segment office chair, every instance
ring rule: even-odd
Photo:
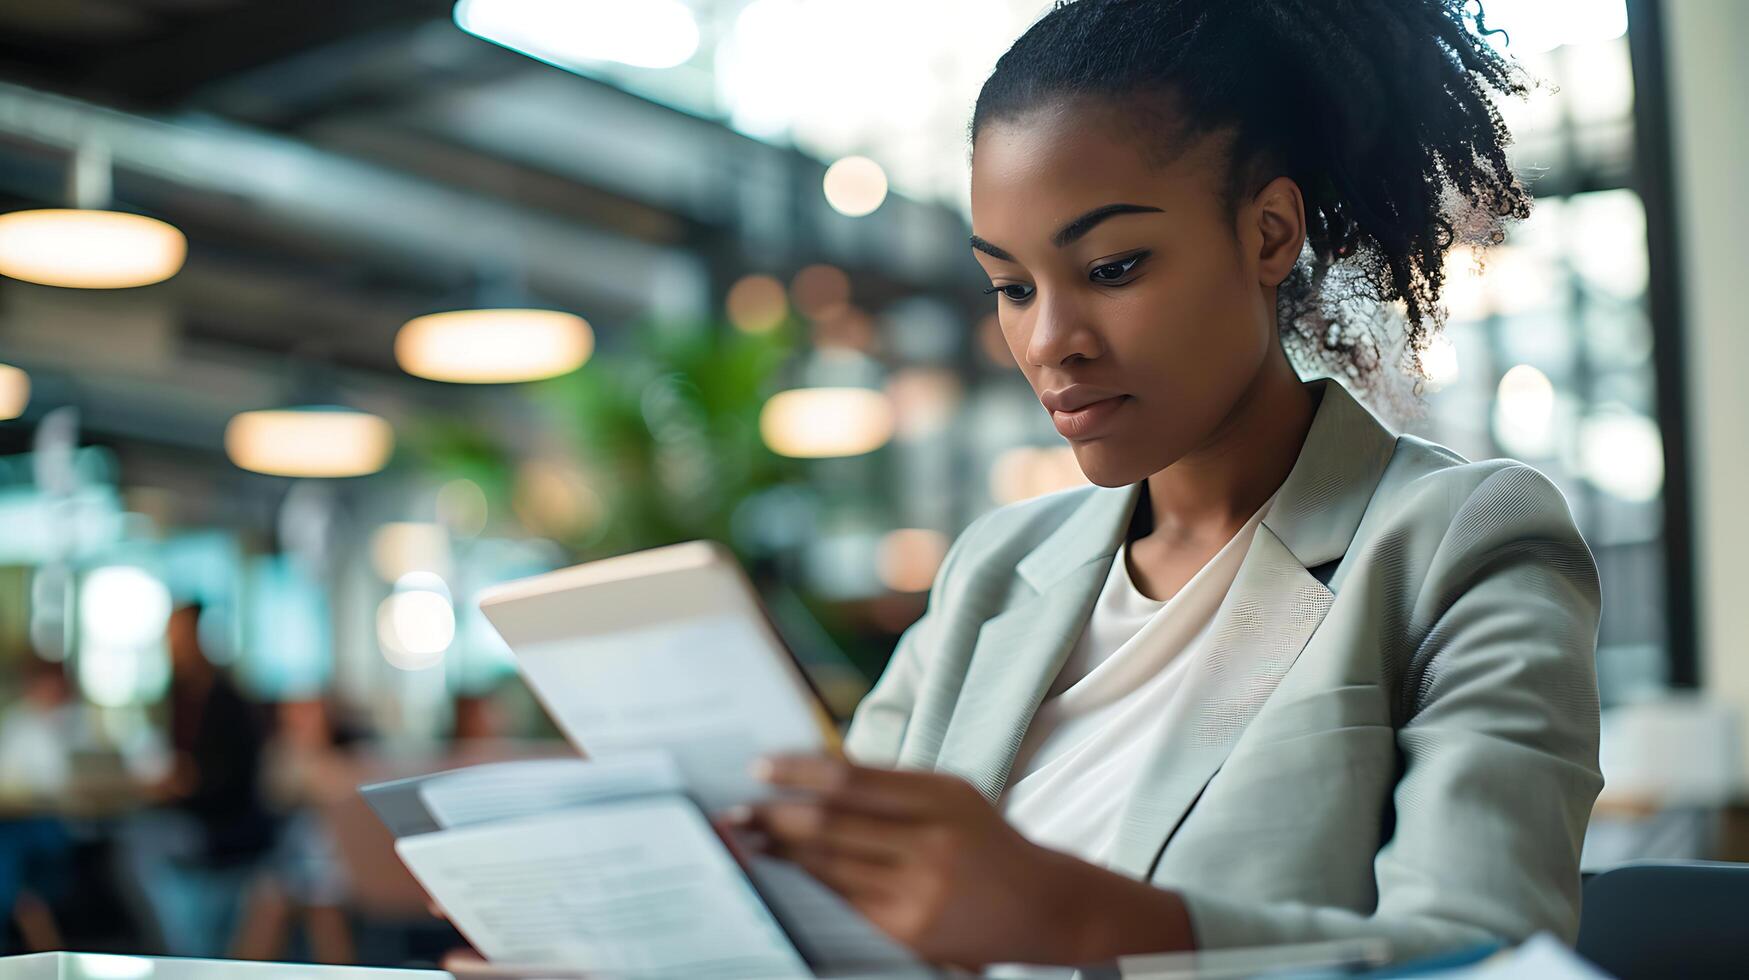
[[[1579,954],[1620,980],[1681,977],[1696,980],[1749,977],[1749,864],[1691,861],[1628,863],[1591,876],[1584,883],[1581,925],[1576,947]]]

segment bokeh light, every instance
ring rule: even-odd
[[[529,530],[546,537],[568,538],[593,528],[604,516],[605,506],[602,500],[575,468],[560,462],[544,459],[534,459],[523,463],[516,469],[512,506],[518,518]]]
[[[138,287],[162,281],[178,273],[186,257],[187,245],[184,233],[166,222],[143,216],[103,210],[47,209],[0,214],[0,274],[35,283],[72,288],[103,289]]]
[[[1499,383],[1494,404],[1493,427],[1496,440],[1508,453],[1525,458],[1545,457],[1553,450],[1553,415],[1556,395],[1551,380],[1541,371],[1530,364],[1519,364],[1508,370]]]
[[[933,529],[904,528],[890,531],[880,539],[877,552],[877,569],[882,584],[896,592],[921,592],[929,589],[949,545],[946,535]]]
[[[439,664],[456,637],[456,618],[449,591],[441,578],[433,574],[416,572],[403,577],[396,585],[395,590],[379,604],[376,619],[379,645],[386,661],[399,669],[412,671],[425,669]]]
[[[109,566],[95,569],[86,575],[80,588],[79,619],[82,639],[88,644],[129,649],[156,643],[162,638],[170,615],[172,601],[167,585],[144,569],[132,566]]]
[[[853,217],[865,216],[877,210],[885,200],[888,189],[887,177],[880,165],[868,157],[852,155],[839,159],[828,168],[823,179],[823,190],[829,205],[841,214]]]
[[[808,317],[818,317],[838,306],[849,303],[851,296],[851,283],[847,274],[841,269],[830,264],[816,263],[800,269],[792,279],[789,292],[791,300],[797,312]]]
[[[14,419],[22,415],[28,405],[30,397],[30,378],[24,370],[10,365],[0,364],[0,420]]]
[[[566,374],[582,366],[593,352],[594,340],[590,325],[581,317],[560,311],[536,309],[482,309],[450,311],[418,317],[406,323],[395,337],[396,362],[409,374],[437,381],[483,384],[526,382]]]
[[[367,413],[331,407],[306,408],[242,412],[232,418],[226,428],[225,445],[229,457],[240,468],[270,475],[312,478],[335,478],[365,475],[379,471],[386,465],[394,446],[393,430],[385,420]]]
[[[989,488],[991,496],[998,504],[1010,503],[1065,489],[1089,484],[1070,447],[1027,447],[1007,449],[997,457],[991,469]]]
[[[1456,349],[1449,336],[1442,332],[1432,337],[1420,356],[1422,370],[1430,388],[1436,390],[1457,380],[1459,373],[1459,363]]]
[[[729,288],[725,301],[726,313],[731,323],[742,331],[755,334],[767,332],[782,324],[788,313],[787,300],[784,287],[776,278],[766,275],[756,274],[742,277]]]
[[[941,431],[946,428],[963,399],[963,387],[956,373],[945,369],[907,368],[894,373],[887,381],[886,391],[895,409],[897,434],[905,438],[921,438]]]
[[[795,388],[776,394],[763,406],[760,417],[760,432],[765,443],[773,452],[790,457],[818,458],[860,455],[877,449],[891,439],[895,424],[893,408],[885,393],[871,389],[851,387]]]
[[[1580,468],[1588,481],[1613,496],[1627,501],[1644,502],[1656,499],[1663,487],[1664,473],[1662,435],[1652,419],[1619,405],[1609,405],[1581,420],[1578,436]]]

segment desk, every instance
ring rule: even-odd
[[[458,964],[456,974],[443,971],[160,957],[112,954],[49,952],[0,958],[0,980],[232,980],[440,980],[501,980],[523,976],[512,968],[494,969],[481,962],[475,970],[471,964]],[[919,980],[923,977],[972,977],[960,971],[930,971],[902,974],[832,974],[833,980]],[[541,970],[528,976],[561,980],[563,975]]]
[[[443,971],[220,960],[182,959],[127,955],[53,952],[0,958],[0,980],[315,980],[561,980],[568,975],[544,970],[523,974],[510,968],[494,969],[481,962],[477,970],[464,963],[455,965],[456,974]],[[1502,951],[1481,962],[1492,946],[1426,958],[1412,975],[1453,980],[1529,975],[1550,980],[1607,980],[1607,975],[1584,963],[1553,938],[1543,933],[1512,951]],[[1188,962],[1165,966],[1173,957],[1145,957],[1133,964],[1088,970],[1075,980],[1171,978],[1185,980],[1198,975],[1229,980],[1266,974],[1252,972],[1240,964],[1259,950],[1241,950],[1201,957],[1205,972],[1188,969]],[[824,975],[839,980],[975,980],[976,974],[953,969]],[[1354,972],[1345,967],[1292,969],[1277,963],[1266,975],[1279,977],[1284,969],[1303,980],[1353,980],[1371,976],[1390,977],[1406,975],[1386,966],[1381,972]],[[1043,980],[1069,980],[1076,975],[1070,968],[1042,968],[1034,975]],[[1153,960],[1157,969],[1147,969],[1147,960]]]
[[[452,980],[449,973],[435,971],[217,960],[182,959],[126,955],[52,952],[0,958],[0,980],[224,980],[229,977],[244,980]]]

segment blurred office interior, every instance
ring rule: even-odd
[[[5,0],[0,13],[0,453],[0,946],[399,964],[429,962],[457,940],[426,908],[353,786],[476,760],[565,752],[473,601],[489,585],[598,557],[701,536],[727,542],[752,573],[779,628],[843,720],[913,620],[952,537],[982,511],[1084,479],[1011,360],[968,248],[966,121],[980,82],[1046,0],[664,0],[563,4],[516,0]],[[1449,328],[1423,356],[1424,409],[1408,389],[1374,398],[1377,415],[1474,458],[1513,456],[1541,468],[1562,488],[1600,564],[1605,602],[1597,655],[1608,784],[1587,843],[1588,865],[1642,858],[1749,858],[1749,604],[1734,557],[1749,553],[1749,322],[1741,302],[1749,221],[1749,5],[1733,0],[1489,0],[1499,42],[1543,83],[1528,100],[1501,103],[1537,206],[1483,262],[1461,250],[1448,267]]]

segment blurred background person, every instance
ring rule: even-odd
[[[0,713],[0,797],[21,803],[51,801],[69,788],[72,775],[72,750],[81,740],[81,707],[73,692],[64,665],[27,654],[22,670],[21,690],[17,698]]]
[[[258,858],[272,844],[274,827],[262,795],[263,755],[270,731],[265,710],[244,696],[228,672],[215,665],[202,648],[198,629],[203,607],[196,603],[179,606],[169,618],[167,635],[172,673],[168,699],[172,771],[157,790],[165,806],[190,817],[199,829],[198,855],[216,866]]]
[[[262,708],[244,697],[233,680],[204,653],[199,634],[202,605],[195,603],[178,606],[168,617],[167,637],[171,670],[167,701],[171,765],[168,774],[150,789],[158,807],[135,820],[128,857],[164,949],[172,955],[207,956],[222,954],[235,924],[243,886],[275,843],[276,824],[262,796],[263,755],[269,732]]]
[[[62,820],[54,811],[54,802],[71,788],[72,750],[81,740],[81,714],[62,665],[26,655],[20,696],[0,714],[0,912],[8,913],[26,949],[42,950],[60,947],[60,935],[50,905],[65,897],[73,843]],[[8,952],[7,931],[0,927],[0,953]]]
[[[352,884],[325,815],[333,800],[353,795],[357,778],[351,754],[368,735],[330,698],[285,701],[278,705],[276,731],[267,748],[265,765],[267,796],[280,820],[281,831],[274,852],[248,887],[243,916],[229,953],[241,959],[277,960],[298,952],[314,962],[345,964],[355,961],[356,948],[346,910]]]

